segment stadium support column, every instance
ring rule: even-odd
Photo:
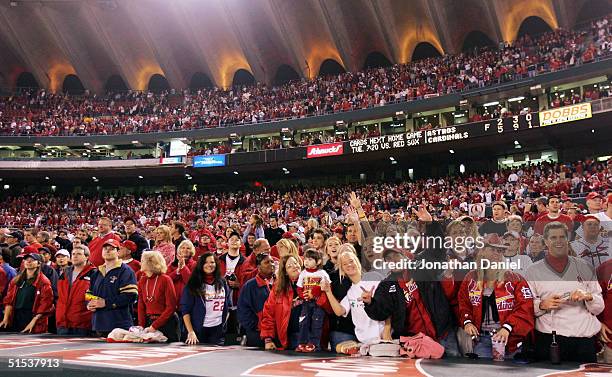
[[[436,33],[444,50],[443,52],[446,54],[454,54],[459,51],[454,51],[454,47],[450,43],[451,39],[448,33],[448,27],[446,26],[445,19],[446,15],[445,14],[444,7],[440,7],[439,1],[424,1],[424,7],[430,20],[432,20]]]

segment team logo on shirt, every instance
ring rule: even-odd
[[[514,288],[511,282],[507,282],[505,285],[507,295],[497,298],[496,299],[496,306],[498,311],[508,311],[513,309],[514,305]]]
[[[406,286],[407,287],[403,289],[404,291],[404,295],[407,303],[411,303],[414,297],[413,292],[417,290],[418,286],[417,285],[414,281],[410,281]]]
[[[468,285],[468,294],[470,302],[473,306],[479,306],[481,302],[482,298],[482,290],[478,289],[477,283],[472,279]]]
[[[111,284],[116,282],[118,278],[117,276],[111,276],[109,280]]]
[[[612,290],[612,273],[608,282],[608,286],[607,290],[610,291]]]
[[[532,299],[533,297],[532,291],[528,287],[525,287],[521,288],[521,293],[525,299]]]

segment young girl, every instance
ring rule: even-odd
[[[186,343],[190,345],[200,343],[219,345],[224,343],[225,326],[228,316],[228,310],[232,306],[231,291],[226,282],[221,276],[219,263],[215,255],[211,253],[206,253],[200,257],[184,290],[181,298],[180,307],[184,323],[188,333]]]
[[[322,268],[322,255],[316,250],[307,250],[304,254],[304,264],[305,268],[300,274],[297,282],[298,292],[300,296],[304,301],[300,318],[300,329],[299,344],[295,351],[300,352],[313,352],[320,349],[320,341],[325,313],[322,307],[318,305],[318,300],[321,295],[321,284],[330,282],[329,276]]]

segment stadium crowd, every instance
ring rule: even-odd
[[[524,361],[551,358],[551,342],[559,346],[561,360],[595,362],[598,355],[607,362],[612,361],[612,257],[612,164],[588,160],[564,164],[548,163],[457,178],[443,178],[400,183],[235,193],[101,196],[96,197],[36,195],[7,198],[0,204],[4,228],[1,232],[0,289],[3,305],[0,328],[12,331],[84,336],[105,335],[117,328],[127,329],[136,323],[147,332],[161,331],[171,342],[233,344],[308,352],[324,350],[352,354],[381,342],[422,333],[444,347],[446,355],[491,358],[501,343],[507,358]],[[395,238],[404,235],[437,237],[445,243],[415,242],[409,245],[378,248],[377,237]],[[576,195],[585,198],[586,207],[577,205]],[[495,266],[482,264],[483,260],[495,262]],[[405,268],[410,261],[418,267]]]
[[[51,93],[44,90],[13,95],[0,100],[0,134],[49,136],[141,133],[231,126],[318,115],[384,105],[391,102],[408,101],[502,83],[587,63],[610,54],[612,46],[609,17],[604,17],[582,30],[569,31],[560,29],[532,38],[527,35],[518,39],[512,44],[501,44],[499,49],[483,48],[476,54],[462,53],[361,71],[344,73],[333,76],[320,76],[312,80],[292,81],[276,88],[259,83],[252,86],[235,87],[227,90],[216,88],[156,94],[149,92],[110,93],[104,96],[89,95],[75,96]]]

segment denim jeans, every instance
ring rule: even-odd
[[[323,309],[317,305],[315,301],[311,300],[312,301],[305,301],[302,305],[302,310],[300,316],[300,333],[299,340],[300,344],[310,343],[314,345],[320,350],[320,341],[325,313]]]
[[[444,347],[445,351],[445,356],[450,357],[460,357],[461,355],[458,345],[457,338],[456,329],[450,329],[445,337],[439,339],[439,343]]]
[[[356,335],[352,335],[347,333],[337,331],[333,331],[331,332],[330,333],[330,338],[331,350],[332,352],[336,352],[336,346],[341,343],[347,341],[351,340],[353,341],[357,341]]]
[[[492,353],[492,336],[489,334],[481,334],[478,341],[474,346],[473,352],[481,358],[491,359],[493,358]],[[505,359],[512,359],[518,350],[510,354],[506,352]]]
[[[58,327],[57,330],[57,335],[66,336],[79,336],[86,337],[91,335],[91,330],[89,329],[77,328],[72,328]]]

